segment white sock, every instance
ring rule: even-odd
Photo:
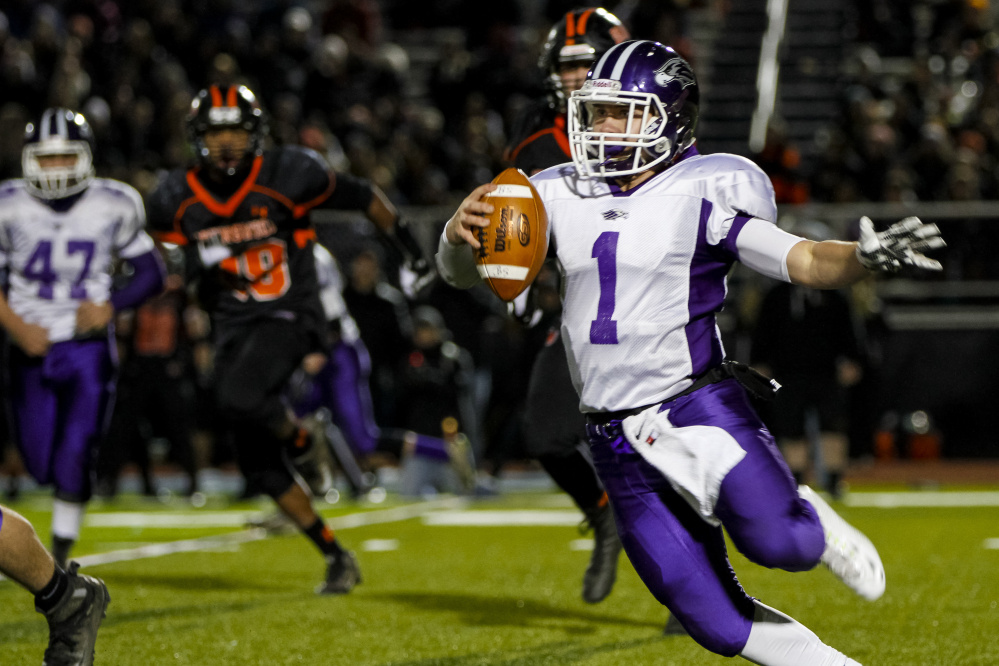
[[[862,665],[825,644],[810,630],[790,617],[755,600],[756,610],[749,638],[740,656],[749,661],[762,666],[860,666]]]
[[[79,538],[85,510],[85,505],[81,503],[76,503],[55,499],[53,503],[52,522],[52,534],[58,537],[75,541]]]

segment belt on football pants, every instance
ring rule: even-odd
[[[725,360],[719,365],[698,376],[689,387],[665,400],[661,404],[673,401],[690,394],[708,385],[716,383],[728,378],[734,378],[749,392],[755,397],[767,401],[772,400],[780,386],[775,380],[768,378],[747,365],[735,361]],[[614,434],[605,426],[613,421],[619,422],[628,417],[646,410],[654,405],[648,405],[626,410],[604,412],[592,412],[586,414],[587,424],[594,426],[602,426],[606,434]]]

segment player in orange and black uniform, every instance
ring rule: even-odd
[[[583,599],[590,603],[599,602],[609,594],[615,581],[618,558],[621,548],[607,496],[588,455],[584,420],[579,413],[578,395],[573,387],[560,331],[559,273],[550,258],[528,294],[528,316],[540,311],[527,339],[539,341],[526,392],[523,427],[526,452],[537,460],[560,488],[571,496],[594,530],[594,549],[583,582]],[[527,107],[514,126],[506,156],[509,162],[529,175],[554,165],[571,161],[566,126],[566,101],[571,92],[581,87],[589,68],[608,48],[630,37],[628,31],[614,15],[601,8],[584,8],[570,11],[550,30],[538,64],[546,78],[547,94]]]
[[[546,94],[528,105],[514,122],[505,158],[528,175],[557,164],[571,161],[567,131],[567,99],[571,92],[581,87],[590,66],[610,47],[629,38],[629,32],[618,18],[603,8],[592,7],[571,10],[550,30],[537,65],[545,77]]]
[[[292,467],[308,481],[314,477],[306,431],[296,424],[282,400],[282,390],[307,353],[326,350],[325,325],[312,247],[316,237],[308,212],[319,207],[359,209],[402,251],[422,280],[433,277],[418,246],[383,193],[368,181],[333,172],[315,151],[289,146],[265,150],[266,119],[252,92],[244,86],[221,88],[214,85],[195,96],[188,120],[189,133],[201,163],[193,169],[171,172],[151,195],[148,205],[150,223],[159,240],[184,246],[188,277],[200,276],[203,305],[212,313],[216,347],[215,372],[218,409],[233,431],[239,464],[247,482],[274,498],[281,510],[314,542],[327,558],[328,573],[319,593],[346,593],[361,579],[354,556],[342,548],[312,506],[310,491],[294,479]]]

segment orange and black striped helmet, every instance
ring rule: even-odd
[[[243,85],[222,86],[212,85],[197,93],[192,101],[187,119],[187,127],[188,137],[199,159],[204,163],[208,163],[208,150],[204,141],[205,134],[214,129],[238,127],[247,130],[250,136],[247,158],[262,153],[264,140],[268,131],[266,115],[251,90]]]
[[[563,90],[559,70],[560,65],[567,63],[592,64],[611,47],[629,38],[629,31],[615,15],[600,7],[577,8],[568,12],[549,31],[539,59],[538,65],[546,79],[546,87],[552,108],[564,108],[566,95]]]

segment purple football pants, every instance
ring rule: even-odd
[[[664,476],[634,451],[622,434],[619,420],[603,426],[587,426],[594,462],[611,500],[623,546],[640,577],[658,601],[665,605],[697,642],[713,652],[730,657],[740,653],[748,638],[754,613],[752,598],[743,590],[728,559],[722,529],[708,524],[674,491]],[[729,433],[747,453],[743,459],[729,472],[722,483],[715,512],[737,549],[750,560],[760,565],[792,571],[808,570],[817,565],[824,548],[823,530],[812,508],[799,498],[794,479],[770,435],[749,402],[743,389],[734,379],[727,379],[665,404],[674,427],[704,425],[720,427]]]
[[[108,339],[56,342],[44,358],[29,358],[16,348],[10,348],[8,368],[8,387],[13,430],[27,470],[39,484],[53,484],[57,498],[82,503],[89,500],[99,444],[106,431],[113,402],[116,362]]]
[[[372,400],[369,386],[370,360],[366,347],[360,340],[353,343],[340,342],[331,349],[328,362],[314,378],[309,392],[294,404],[294,412],[301,417],[323,407],[329,408],[334,422],[356,454],[365,455],[372,453],[377,445],[379,430],[374,418]]]
[[[383,434],[375,421],[369,382],[370,378],[370,357],[362,341],[358,340],[352,343],[341,342],[331,349],[329,361],[315,377],[308,394],[294,403],[294,412],[300,417],[325,407],[330,409],[333,422],[341,431],[349,445],[357,455],[369,455],[377,449]],[[419,434],[416,438],[414,452],[417,456],[445,462],[449,460],[444,441],[440,438]]]

